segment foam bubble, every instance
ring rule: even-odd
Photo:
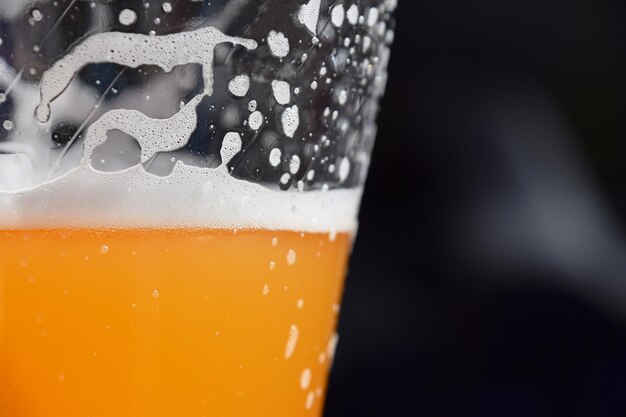
[[[357,5],[353,4],[348,10],[346,15],[347,15],[348,22],[353,25],[356,25],[358,21],[359,15],[359,9]]]
[[[282,32],[277,32],[272,30],[270,31],[267,39],[268,45],[270,49],[271,54],[279,58],[283,58],[287,56],[290,49],[289,45],[289,41],[286,37]]]
[[[231,94],[237,97],[243,97],[247,94],[250,87],[250,80],[249,76],[245,75],[239,75],[229,82],[228,89]]]
[[[338,28],[342,26],[344,21],[345,15],[345,13],[344,6],[341,4],[334,6],[331,12],[331,21],[334,26]]]
[[[118,18],[120,23],[123,25],[128,26],[135,23],[137,20],[137,16],[136,12],[130,9],[123,9],[120,13]]]
[[[292,107],[286,108],[283,112],[281,116],[281,122],[283,131],[288,138],[293,138],[296,131],[299,125],[299,111],[297,105],[293,105]]]
[[[279,104],[283,105],[287,105],[290,101],[290,85],[285,81],[275,80],[271,83],[274,97]]]
[[[291,158],[289,165],[289,170],[291,174],[295,175],[300,169],[301,161],[299,156],[294,154]]]
[[[255,111],[249,116],[248,123],[249,127],[253,130],[255,131],[259,130],[263,123],[264,117],[263,119],[263,114],[259,111]]]
[[[377,8],[373,7],[369,9],[367,17],[367,26],[372,27],[374,27],[377,22],[378,22],[379,16],[379,12]]]
[[[276,167],[280,164],[282,155],[281,150],[277,148],[275,148],[270,151],[269,160],[270,164],[274,167]]]
[[[311,34],[315,35],[319,18],[321,4],[321,0],[311,0],[306,4],[301,7],[298,13],[298,18],[299,22],[305,26]]]
[[[87,38],[45,72],[40,83],[41,100],[36,110],[36,117],[41,123],[48,122],[50,115],[50,103],[64,91],[80,69],[89,63],[113,63],[134,68],[144,65],[156,65],[169,73],[176,66],[192,63],[202,64],[205,94],[212,95],[213,89],[213,71],[214,49],[218,44],[225,43],[244,46],[248,49],[256,49],[257,43],[253,40],[227,36],[212,26],[192,31],[160,36],[152,36],[140,34],[115,32],[100,33]]]

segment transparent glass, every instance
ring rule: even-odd
[[[338,338],[335,331],[347,261],[356,230],[358,207],[376,131],[375,119],[385,84],[396,0],[326,1],[243,0],[99,1],[60,0],[31,2],[0,0],[0,416],[301,416],[321,414],[327,377]]]

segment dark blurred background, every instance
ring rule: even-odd
[[[326,409],[326,417],[369,416],[626,416],[626,117],[626,3],[622,0],[400,0],[387,96],[383,102],[378,139],[362,211],[360,232],[354,251],[340,326],[340,341]]]

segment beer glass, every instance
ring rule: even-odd
[[[385,87],[395,0],[119,0],[0,0],[0,417],[63,416],[305,416],[321,414],[327,378],[338,339],[335,330],[347,261],[356,231],[358,207],[373,144],[378,101]]]

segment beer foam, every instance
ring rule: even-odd
[[[170,176],[160,177],[146,173],[141,164],[119,172],[107,173],[82,165],[56,180],[33,189],[9,193],[0,191],[0,229],[28,229],[57,227],[80,228],[90,227],[107,228],[199,228],[293,230],[310,232],[355,231],[361,189],[347,189],[303,192],[274,190],[258,184],[236,179],[230,175],[225,164],[215,170],[185,165],[179,160]]]
[[[202,28],[194,31],[160,36],[113,32],[97,34],[85,39],[44,73],[39,88],[40,100],[34,115],[40,123],[49,123],[52,104],[67,88],[80,69],[88,64],[108,62],[133,67],[150,64],[170,72],[175,66],[191,63],[201,63],[205,90],[193,98],[169,118],[152,118],[137,110],[115,109],[107,111],[86,130],[82,155],[79,166],[62,170],[64,175],[32,188],[0,192],[0,229],[25,229],[58,227],[79,228],[213,228],[291,230],[316,232],[355,231],[361,188],[303,192],[287,191],[233,178],[227,164],[242,150],[241,136],[235,132],[226,132],[221,145],[221,165],[215,169],[186,165],[178,160],[169,176],[163,177],[149,173],[144,166],[158,153],[179,150],[187,144],[198,123],[196,109],[204,97],[212,96],[214,47],[223,42],[254,49],[258,46],[254,40],[227,36],[214,28]],[[120,131],[134,138],[140,147],[140,164],[116,172],[103,172],[92,168],[93,151],[105,142],[111,131]],[[284,109],[281,120],[285,136],[292,138],[299,126],[299,110],[297,104]],[[262,126],[263,116],[251,103],[250,128],[256,130]],[[299,156],[292,156],[289,168],[293,175],[301,168]],[[270,155],[270,163],[278,165],[281,159],[279,150]],[[237,95],[245,95],[248,89],[234,85]],[[36,171],[49,168],[35,163],[27,165]],[[5,165],[0,159],[0,171]]]

